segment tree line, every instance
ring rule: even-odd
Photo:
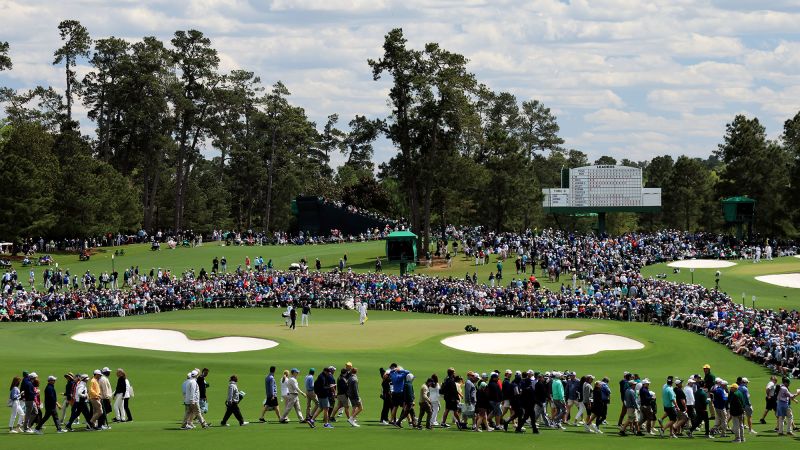
[[[512,93],[494,91],[469,71],[467,58],[431,42],[418,49],[410,47],[401,29],[393,29],[384,37],[383,54],[366,61],[374,79],[389,83],[387,115],[375,118],[356,115],[343,126],[332,112],[323,125],[311,121],[302,108],[292,104],[289,90],[280,80],[266,87],[257,74],[240,68],[223,74],[212,41],[199,30],[176,31],[168,43],[151,36],[133,42],[115,37],[96,39],[76,20],[64,20],[57,27],[63,45],[54,52],[53,64],[64,68],[63,94],[48,86],[19,90],[0,88],[5,113],[0,124],[0,185],[4,186],[0,216],[0,238],[13,239],[34,236],[80,236],[120,231],[255,229],[270,231],[292,229],[291,199],[300,194],[322,196],[397,217],[405,217],[426,245],[444,224],[482,225],[495,230],[517,230],[546,226],[589,227],[588,219],[546,216],[541,207],[541,188],[559,186],[561,169],[591,164],[585,152],[565,147],[555,115],[539,100],[519,101]],[[737,115],[726,128],[721,144],[706,158],[659,156],[649,161],[620,160],[619,164],[642,167],[647,187],[663,188],[663,212],[649,215],[615,214],[608,219],[611,230],[670,228],[721,230],[720,198],[743,194],[758,200],[756,230],[775,235],[795,235],[800,217],[796,207],[800,199],[800,113],[786,122],[780,140],[770,141],[758,119]],[[373,161],[375,141],[382,136],[392,143],[396,154],[377,168]],[[72,114],[76,104],[83,105],[94,128],[92,136],[84,135]],[[0,70],[13,70],[8,43],[0,42]],[[345,163],[334,169],[329,163],[333,154],[343,154]],[[603,155],[595,164],[617,164],[615,158]],[[80,62],[89,66],[82,79],[75,69]]]

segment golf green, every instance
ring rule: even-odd
[[[666,274],[669,281],[684,283],[689,283],[693,282],[714,289],[716,282],[716,271],[721,272],[719,289],[727,293],[734,301],[739,302],[743,301],[746,306],[751,307],[776,309],[781,308],[790,309],[800,309],[800,289],[779,286],[756,280],[756,276],[773,274],[796,273],[800,272],[800,258],[790,257],[775,258],[772,262],[764,260],[756,264],[749,260],[733,260],[737,264],[731,267],[716,269],[695,269],[693,273],[688,268],[682,268],[680,273],[674,274],[673,269],[665,263],[644,267],[641,272],[645,276],[654,277],[660,274]],[[753,296],[757,297],[753,303]]]
[[[183,311],[121,318],[50,323],[14,323],[1,325],[0,379],[8,381],[23,371],[36,371],[44,380],[50,374],[58,376],[58,388],[63,388],[63,372],[87,373],[104,366],[125,368],[136,393],[130,404],[135,421],[113,426],[112,430],[94,433],[81,431],[57,436],[52,424],[45,429],[45,436],[0,434],[0,448],[49,448],[110,446],[116,448],[213,448],[345,446],[351,448],[462,448],[474,446],[576,448],[663,446],[716,448],[713,441],[699,439],[619,438],[613,426],[605,427],[606,435],[593,435],[571,426],[566,431],[544,430],[540,435],[505,433],[477,433],[440,429],[421,431],[380,426],[377,422],[380,411],[378,368],[397,362],[416,374],[415,389],[433,372],[442,376],[450,365],[462,374],[469,370],[488,372],[495,369],[571,370],[600,377],[609,376],[613,391],[625,369],[652,379],[657,396],[667,374],[683,378],[701,371],[702,364],[711,364],[716,375],[733,381],[739,375],[750,378],[757,417],[762,411],[761,393],[768,377],[766,369],[737,356],[724,347],[694,333],[647,324],[594,320],[546,320],[441,316],[412,313],[371,311],[366,326],[359,326],[356,312],[339,310],[313,310],[310,326],[291,331],[284,325],[278,309],[224,309]],[[359,368],[360,389],[366,410],[360,415],[361,428],[352,428],[344,421],[335,422],[335,429],[311,429],[295,421],[281,426],[270,412],[268,425],[257,423],[264,394],[264,378],[271,364],[281,370],[298,367],[303,377],[310,367],[342,366],[349,361]],[[645,344],[642,350],[608,351],[588,356],[505,356],[457,351],[439,343],[444,337],[462,334],[467,323],[478,327],[481,333],[571,329],[587,334],[604,333],[628,337]],[[71,336],[84,331],[151,327],[179,331],[194,339],[233,336],[261,337],[279,342],[278,346],[267,350],[217,354],[179,353],[132,349],[73,341]],[[232,374],[238,375],[240,388],[248,394],[241,406],[249,427],[212,428],[207,430],[179,431],[183,411],[181,385],[190,369],[209,367],[209,421],[217,426],[224,412],[227,379]],[[772,426],[756,426],[761,433],[749,441],[760,448],[779,442],[774,433],[766,432]],[[609,410],[609,424],[614,426],[621,405],[615,392]]]

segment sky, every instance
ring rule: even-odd
[[[414,48],[435,41],[446,49],[465,55],[478,80],[496,91],[509,91],[521,101],[538,98],[556,114],[566,146],[586,152],[592,161],[602,155],[643,161],[663,154],[708,157],[721,141],[727,124],[737,113],[760,118],[771,138],[779,139],[784,121],[800,111],[800,0],[527,0],[463,1],[375,0],[146,0],[84,1],[0,0],[0,41],[10,42],[14,70],[0,73],[0,85],[23,89],[45,84],[63,91],[64,68],[52,66],[53,51],[60,46],[57,25],[63,19],[78,19],[95,39],[116,36],[133,41],[149,35],[168,41],[176,30],[197,29],[205,33],[219,52],[222,72],[240,68],[256,72],[267,87],[280,79],[292,91],[291,102],[303,107],[320,128],[329,114],[338,113],[343,126],[356,114],[379,118],[387,115],[388,80],[374,81],[366,59],[381,57],[384,34],[399,26]],[[396,151],[389,142],[382,140],[376,147],[375,162],[387,161]],[[82,105],[76,109],[85,135],[93,132]],[[332,166],[342,163],[342,157],[334,154]],[[79,73],[88,71],[84,61]]]

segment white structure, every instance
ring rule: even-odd
[[[661,188],[642,188],[642,170],[634,167],[607,165],[599,165],[569,169],[568,178],[562,172],[562,188],[544,189],[543,207],[551,212],[603,212],[620,211],[643,212],[657,210],[661,205]]]

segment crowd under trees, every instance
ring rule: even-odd
[[[292,104],[289,90],[280,80],[266,87],[257,74],[243,69],[221,73],[218,54],[209,38],[197,30],[177,31],[168,43],[151,36],[134,42],[114,37],[96,39],[76,20],[64,20],[57,28],[63,45],[54,52],[53,64],[64,69],[63,92],[45,85],[22,90],[0,87],[4,115],[0,116],[0,239],[5,240],[32,237],[78,237],[105,233],[189,229],[202,232],[218,229],[281,231],[292,230],[291,200],[298,194],[322,196],[392,216],[406,218],[425,244],[446,224],[481,225],[494,230],[521,230],[546,226],[589,227],[589,219],[546,216],[541,207],[541,187],[558,187],[561,169],[595,164],[620,164],[643,168],[646,187],[661,187],[663,210],[658,214],[611,214],[608,225],[613,232],[660,228],[722,230],[721,197],[748,196],[757,200],[756,232],[776,236],[796,236],[800,220],[800,113],[786,121],[779,141],[769,140],[758,118],[736,115],[726,127],[721,144],[706,159],[665,155],[646,161],[617,160],[605,155],[592,163],[582,151],[564,147],[555,115],[539,100],[520,101],[512,93],[494,91],[469,71],[467,58],[433,43],[412,49],[399,28],[387,33],[382,53],[363,67],[389,86],[386,117],[352,117],[345,126],[333,112],[323,125],[310,120],[303,109]],[[382,136],[392,143],[396,152],[388,162],[375,167],[373,143]],[[89,135],[74,118],[75,104],[83,104],[94,127]],[[0,42],[0,71],[13,70],[8,43]],[[332,169],[331,154],[343,154],[345,163]],[[88,64],[89,72],[80,79],[76,70],[77,64]]]

